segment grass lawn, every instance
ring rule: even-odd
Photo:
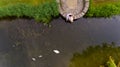
[[[111,16],[120,14],[120,0],[90,0],[90,7],[86,15],[86,17],[110,17]]]
[[[57,2],[55,1],[57,0],[0,0],[0,18],[6,17],[10,17],[14,16],[20,18],[18,17],[22,17],[25,16],[29,18],[33,18],[37,21],[40,22],[49,23],[51,19],[59,15],[58,6]]]
[[[109,56],[112,56],[113,60],[114,58],[115,64],[119,64],[117,63],[120,62],[120,47],[113,46],[113,44],[110,44],[104,43],[103,46],[96,46],[92,47],[92,46],[83,51],[83,53],[75,53],[73,56],[73,57],[70,62],[70,66],[68,67],[100,67],[100,65],[106,65],[107,60],[108,62]]]
[[[110,4],[114,4],[120,2],[120,0],[93,0],[92,3],[93,1],[92,5],[95,6],[96,6],[99,5],[97,6],[101,5]]]
[[[23,3],[33,5],[37,5],[42,4],[46,2],[50,2],[54,0],[0,0],[0,7],[5,6],[9,6],[10,4],[13,5],[14,3],[14,5],[18,3]]]

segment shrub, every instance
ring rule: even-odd
[[[90,7],[86,15],[84,16],[87,17],[109,17],[115,15],[120,14],[120,7],[119,9],[120,5],[120,2],[114,3],[107,3],[107,2],[103,4],[102,5],[98,3],[97,5],[93,5],[94,1],[93,3],[93,0],[90,0]]]
[[[41,5],[41,4],[33,6],[25,3],[19,3],[12,5],[1,7],[0,8],[0,18],[9,16],[10,18],[12,16],[21,17],[25,16],[30,18],[34,18],[35,20],[40,22],[40,21],[45,23],[49,23],[51,19],[51,18],[55,17],[59,15],[58,6],[55,0],[51,2],[47,2]]]
[[[73,57],[70,62],[70,66],[68,67],[99,67],[101,65],[106,65],[106,63],[111,55],[114,59],[115,60],[115,64],[119,64],[117,63],[120,62],[120,58],[119,60],[120,56],[120,47],[114,45],[114,43],[110,44],[106,43],[102,43],[104,44],[100,46],[93,46],[89,47],[81,53],[75,53],[74,52]]]

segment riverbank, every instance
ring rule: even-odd
[[[0,18],[11,17],[15,17],[19,18],[21,17],[34,18],[36,21],[46,23],[46,24],[50,23],[50,21],[54,18],[58,17],[59,15],[58,6],[58,2],[57,4],[56,0],[19,0],[21,1],[14,0],[10,1],[8,0],[4,1],[6,0],[1,0],[0,3]],[[108,0],[110,1],[102,0],[103,1],[95,0],[90,0],[90,5],[89,9],[87,13],[84,17],[109,17],[120,14],[120,0],[114,1],[116,0]]]
[[[12,17],[14,16],[19,18],[20,17],[24,17],[24,16],[29,18],[33,18],[37,21],[40,22],[49,23],[49,21],[53,18],[54,18],[59,15],[59,13],[57,9],[58,9],[58,7],[56,1],[57,0],[34,0],[36,1],[32,0],[19,0],[21,1],[13,0],[12,1],[6,0],[7,1],[1,0],[0,3],[0,18],[7,17]]]
[[[120,61],[119,57],[120,59],[120,47],[115,46],[115,44],[113,43],[109,44],[107,43],[103,43],[103,45],[101,46],[96,46],[92,47],[94,46],[88,47],[85,51],[84,49],[83,53],[79,54],[81,53],[76,53],[74,54],[72,59],[71,60],[70,66],[68,67],[100,67],[102,64],[102,66],[105,65],[105,67],[106,67],[106,62],[107,62],[109,57],[112,56],[113,59],[114,57],[115,64],[118,64]]]
[[[120,0],[108,0],[110,1],[102,0],[90,0],[90,6],[88,11],[86,15],[84,16],[89,17],[109,17],[120,14]]]

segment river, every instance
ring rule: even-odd
[[[72,57],[72,54],[75,52],[80,52],[89,46],[99,45],[104,42],[105,42],[109,43],[114,42],[119,46],[120,42],[120,16],[113,16],[115,17],[107,18],[81,18],[77,20],[73,23],[72,24],[68,23],[67,23],[60,17],[56,19],[54,19],[51,23],[51,27],[46,26],[41,23],[37,23],[32,19],[27,19],[23,18],[17,19],[6,19],[0,20],[0,67],[68,67],[69,63],[69,61]],[[58,54],[56,54],[52,51],[55,49],[60,51],[60,53]],[[36,59],[34,62],[32,59],[32,58]],[[37,57],[41,55],[43,56],[41,57]]]

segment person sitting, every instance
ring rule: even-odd
[[[73,22],[74,19],[72,13],[69,13],[68,15],[67,13],[66,20],[67,21]]]

